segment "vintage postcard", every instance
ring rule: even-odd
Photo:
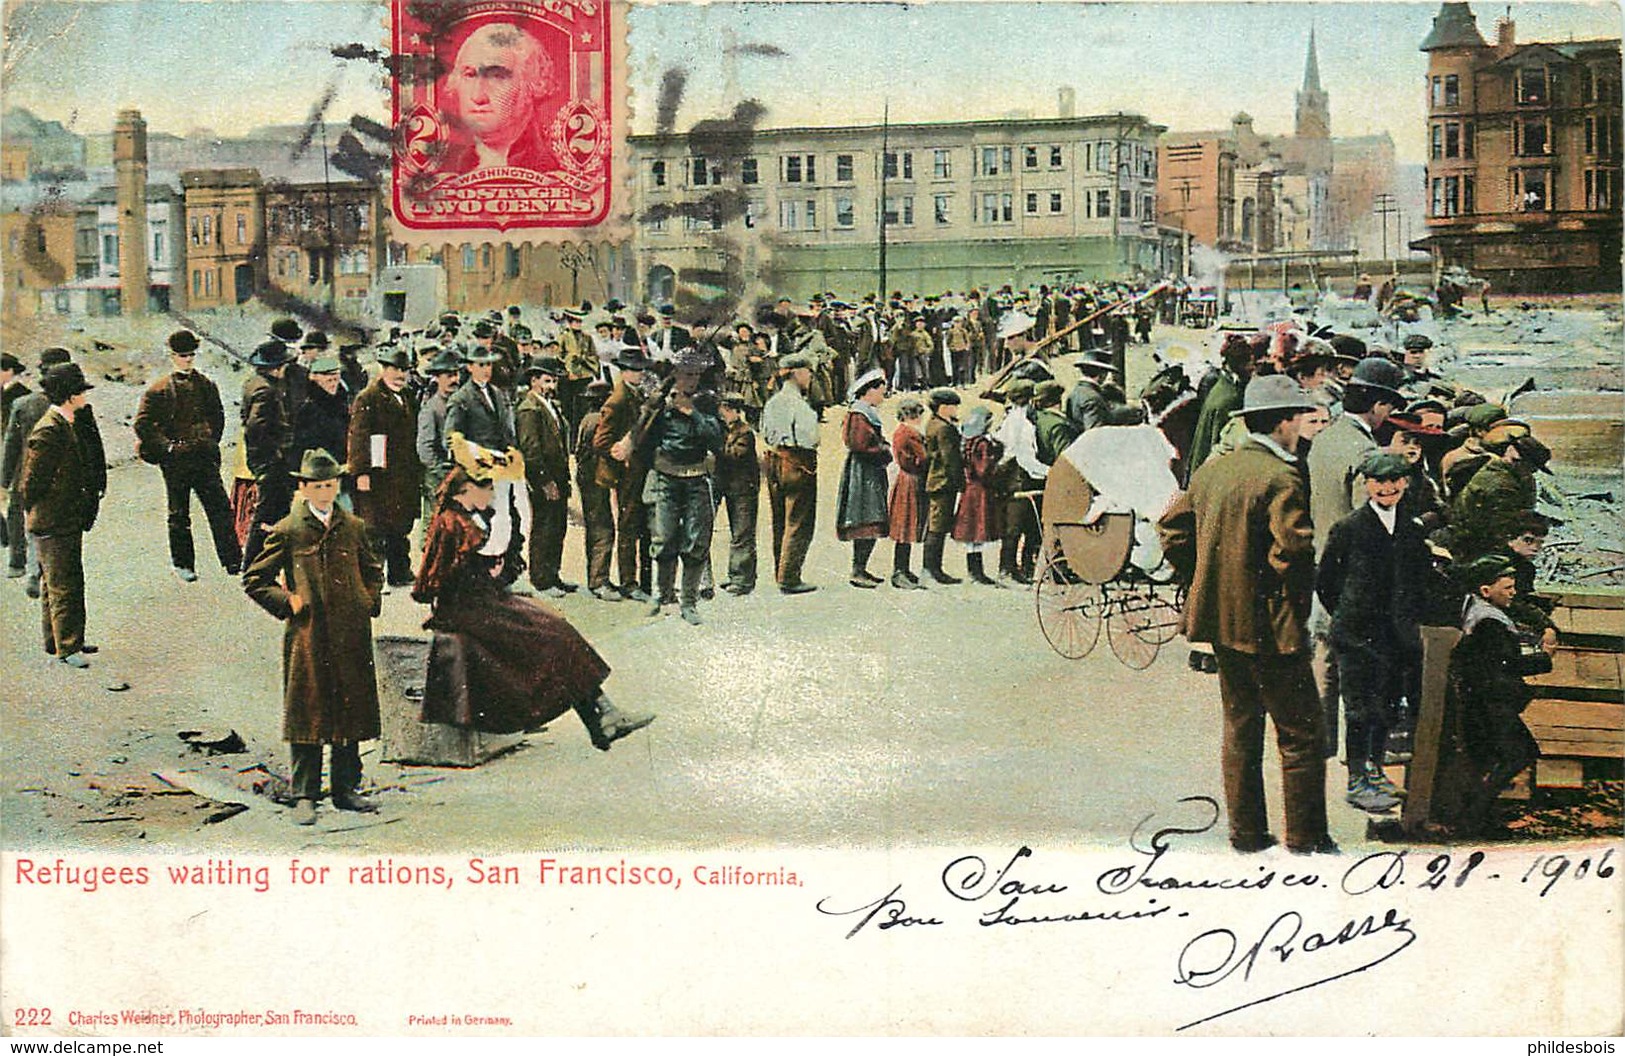
[[[1614,3],[636,3],[595,0],[5,0],[0,170],[0,1030],[19,1039],[610,1035],[1588,1036],[1621,1033],[1625,609],[1620,7]]]

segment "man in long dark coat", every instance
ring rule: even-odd
[[[249,361],[256,372],[244,382],[240,410],[246,465],[256,484],[257,496],[243,555],[245,566],[255,561],[269,527],[287,514],[292,498],[292,486],[287,459],[292,431],[283,382],[292,357],[282,341],[271,339],[257,346]]]
[[[368,543],[364,522],[335,503],[345,470],[327,451],[309,451],[296,472],[299,496],[291,511],[271,528],[261,551],[242,575],[246,594],[284,624],[284,739],[291,744],[295,824],[313,825],[321,787],[322,745],[331,745],[330,785],[332,805],[339,810],[371,812],[377,808],[358,791],[363,776],[359,742],[379,737],[380,721],[370,621],[380,613],[385,570]]]
[[[560,568],[567,526],[567,504],[571,490],[568,459],[569,425],[556,398],[566,367],[555,357],[542,357],[524,371],[528,390],[516,409],[516,445],[524,457],[527,487],[531,495],[533,522],[529,552],[530,573],[533,586],[548,597],[561,598],[578,587],[561,579]]]

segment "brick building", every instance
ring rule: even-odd
[[[1427,236],[1412,245],[1432,252],[1437,267],[1460,266],[1507,292],[1560,292],[1621,289],[1621,43],[1618,38],[1549,43],[1517,43],[1512,19],[1498,20],[1494,44],[1484,41],[1468,3],[1444,3],[1420,49],[1428,55]]]
[[[253,169],[191,170],[181,174],[185,198],[188,303],[192,308],[207,309],[243,303],[252,298],[265,284],[264,191],[259,171]]]
[[[372,185],[359,182],[268,184],[264,191],[267,283],[276,289],[314,303],[332,303],[339,309],[361,310],[371,292],[373,277],[380,265],[387,246],[382,197]]]

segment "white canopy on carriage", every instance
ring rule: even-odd
[[[1155,524],[1180,492],[1170,464],[1178,453],[1159,429],[1151,425],[1101,426],[1085,431],[1062,454],[1094,491],[1093,501],[1080,521],[1090,525],[1107,513],[1131,513],[1134,517],[1134,540],[1128,561],[1144,572],[1152,572],[1162,563],[1163,553]]]

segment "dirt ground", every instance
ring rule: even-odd
[[[1145,672],[1120,665],[1105,641],[1079,662],[1058,657],[1039,634],[1032,593],[967,585],[909,593],[847,587],[848,548],[834,539],[834,493],[840,470],[838,413],[825,424],[817,532],[806,576],[820,591],[791,599],[769,589],[703,604],[704,627],[575,594],[557,603],[614,668],[606,689],[621,704],[660,713],[655,725],[601,754],[570,715],[475,770],[404,767],[380,763],[376,744],[364,756],[382,811],[367,817],[323,811],[314,829],[295,828],[271,795],[287,764],[280,723],[280,628],[205,558],[195,585],[169,573],[159,472],[131,459],[130,418],[171,322],[126,322],[87,358],[113,471],[101,520],[86,541],[90,640],[102,648],[85,673],[47,664],[38,647],[38,604],[25,599],[19,580],[0,580],[0,677],[6,714],[0,802],[6,848],[159,849],[198,853],[324,848],[344,852],[636,847],[872,846],[1008,839],[1120,847],[1141,819],[1191,794],[1222,798],[1218,770],[1219,717],[1216,681],[1188,670],[1178,640]],[[426,611],[399,589],[387,596],[375,634],[418,635]],[[1365,816],[1343,805],[1337,768],[1327,779],[1334,837],[1349,848],[1365,845]],[[265,331],[266,317],[227,312],[206,322],[211,331],[246,352]],[[241,737],[242,752],[212,756],[180,739],[182,730]],[[244,376],[214,349],[201,362],[231,400]],[[567,540],[566,578],[584,579],[579,529]],[[1159,329],[1153,345],[1198,345],[1206,335]],[[1618,335],[1618,310],[1594,312],[1588,327]],[[765,584],[772,581],[764,494],[760,546]],[[1482,329],[1461,330],[1460,354],[1469,360]],[[871,569],[889,573],[890,546],[881,545]],[[1138,345],[1131,384],[1151,368]],[[1271,762],[1267,780],[1277,818],[1279,785]],[[1566,337],[1553,357],[1581,355]],[[948,568],[963,571],[963,555],[951,547]],[[715,554],[725,560],[726,532],[719,529]],[[1222,831],[1200,837],[1218,851]],[[64,336],[89,349],[90,333]],[[1610,830],[1619,832],[1617,788]]]

